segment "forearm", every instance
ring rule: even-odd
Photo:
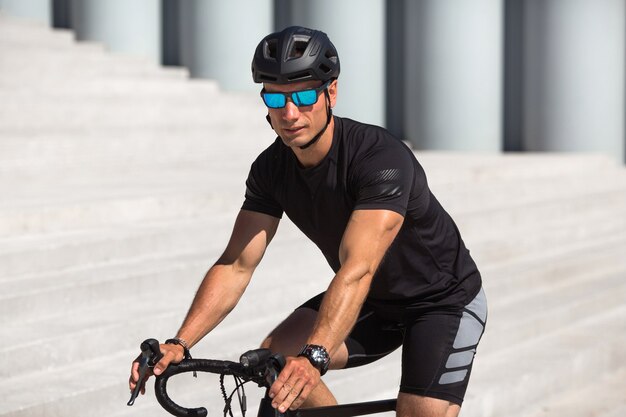
[[[178,337],[186,341],[191,347],[217,326],[231,311],[235,307],[249,282],[252,272],[243,270],[239,270],[233,265],[226,265],[216,264],[208,271],[197,292],[185,319],[177,334]]]
[[[324,346],[332,356],[345,340],[356,322],[362,306],[367,296],[373,277],[383,257],[402,225],[403,217],[396,212],[368,210],[353,212],[340,247],[339,252],[341,267],[333,279],[324,297],[313,332],[308,339],[308,343]]]
[[[373,272],[363,268],[350,268],[342,267],[333,279],[323,299],[313,331],[306,343],[324,346],[328,351],[331,357],[346,339],[357,320],[360,311],[369,290]]]

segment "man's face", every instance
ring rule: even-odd
[[[268,112],[274,129],[281,138],[287,147],[299,147],[306,144],[323,129],[327,121],[327,110],[325,94],[323,92],[319,94],[317,102],[309,106],[297,106],[289,99],[286,103],[285,107],[277,109],[268,108]],[[285,85],[277,84],[264,84],[265,92],[278,92],[287,93],[316,88],[324,84],[320,81],[314,80]],[[336,94],[336,79],[328,87],[330,97],[331,107],[334,106]]]

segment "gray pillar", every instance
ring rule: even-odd
[[[387,1],[386,14],[386,117],[386,128],[398,138],[406,138],[404,118],[405,92],[405,79],[406,59],[405,52],[406,48],[405,35],[406,31],[405,26],[405,0]]]
[[[505,0],[504,9],[504,84],[503,123],[503,150],[518,152],[524,150],[524,110],[524,58],[523,54],[524,38],[523,24],[524,20],[524,2],[519,0]]]
[[[363,122],[380,125],[384,125],[385,109],[385,55],[384,51],[385,29],[385,2],[381,0],[293,0],[293,23],[325,31],[338,50],[341,63],[337,105],[334,110],[337,115],[349,117]]]
[[[526,2],[525,21],[525,145],[526,149],[536,151],[603,151],[622,160],[624,153],[624,126],[625,20],[626,11],[623,0],[531,0]]]
[[[160,62],[161,27],[161,2],[157,0],[82,0],[73,2],[72,18],[77,40],[86,40],[102,42],[113,51],[146,57],[158,63]]]
[[[52,0],[52,25],[54,28],[73,29],[71,12],[72,6],[72,0]]]
[[[405,120],[408,139],[419,148],[426,149],[499,151],[502,147],[502,32],[503,0],[479,0],[469,1],[447,0],[416,0],[406,2],[406,71]]]
[[[43,23],[48,25],[51,24],[51,13],[52,9],[51,4],[51,0],[0,0],[0,11],[14,17],[22,18]]]
[[[259,86],[254,84],[251,77],[251,63],[255,48],[262,38],[273,31],[273,2],[269,0],[187,0],[181,3],[181,53],[182,63],[189,68],[192,77],[210,78],[217,80],[222,88],[233,91],[253,91],[260,90]]]

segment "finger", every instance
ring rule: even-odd
[[[272,405],[275,409],[276,408],[285,401],[285,399],[292,388],[292,385],[288,382],[284,382],[286,383],[280,383],[280,387],[276,393],[273,397]],[[275,384],[279,382],[278,380]]]
[[[148,369],[145,376],[144,381],[143,379],[140,391],[141,395],[145,394],[146,390],[146,384],[149,379],[153,374],[152,370]]]
[[[294,399],[298,396],[299,392],[295,385],[292,385],[291,381],[286,381],[288,382],[284,383],[281,389],[272,402],[272,406],[282,412],[283,412],[290,406]]]
[[[312,391],[314,386],[311,384],[303,384],[303,387],[300,388],[300,392],[298,396],[294,400],[291,404],[289,408],[292,410],[298,409],[306,400]]]
[[[134,361],[132,364],[131,369],[131,373],[129,379],[129,387],[131,391],[134,390],[136,385],[139,378],[139,374],[138,370],[139,366],[138,362]]]
[[[159,375],[165,371],[165,370],[169,365],[172,359],[171,360],[171,355],[167,354],[162,357],[162,358],[154,367],[153,371],[154,375]]]
[[[135,360],[132,364],[131,369],[131,375],[130,379],[133,381],[137,381],[139,378],[139,371],[138,373],[139,363],[136,361]]]
[[[140,376],[138,371],[139,367],[139,364],[135,362],[131,369],[131,375],[129,378],[129,386],[131,393],[135,389],[139,381]],[[149,367],[146,371],[144,379],[142,382],[141,389],[142,394],[145,393],[145,385],[150,376],[154,375]]]
[[[155,365],[153,370],[153,374],[158,376],[168,367],[171,362],[175,363],[180,362],[183,358],[181,351],[177,351],[175,347],[176,345],[161,345],[161,351],[163,355],[160,361]],[[168,346],[165,349],[164,346]]]
[[[286,412],[286,410],[291,408],[292,410],[298,408],[306,400],[306,396],[303,398],[305,384],[302,380],[298,380],[293,387],[288,390],[284,389],[286,396],[283,402],[279,405],[278,410],[282,413]]]
[[[287,364],[280,373],[276,380],[272,385],[269,392],[269,396],[273,399],[277,396],[282,394],[284,384],[288,381],[291,376],[291,369]],[[279,401],[275,404],[279,404],[282,402],[283,396],[281,396]]]

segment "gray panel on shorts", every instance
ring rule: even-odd
[[[448,360],[445,367],[449,369],[453,368],[457,368],[470,365],[474,357],[475,349],[472,350],[454,353],[450,355]]]
[[[459,349],[477,345],[484,330],[483,325],[472,315],[464,311],[453,346],[454,349]]]
[[[469,370],[465,369],[461,370],[444,373],[440,378],[439,383],[440,385],[449,384],[462,381],[464,380]]]
[[[487,317],[487,302],[485,294],[482,288],[477,295],[465,308],[470,311],[474,313],[485,324]]]

